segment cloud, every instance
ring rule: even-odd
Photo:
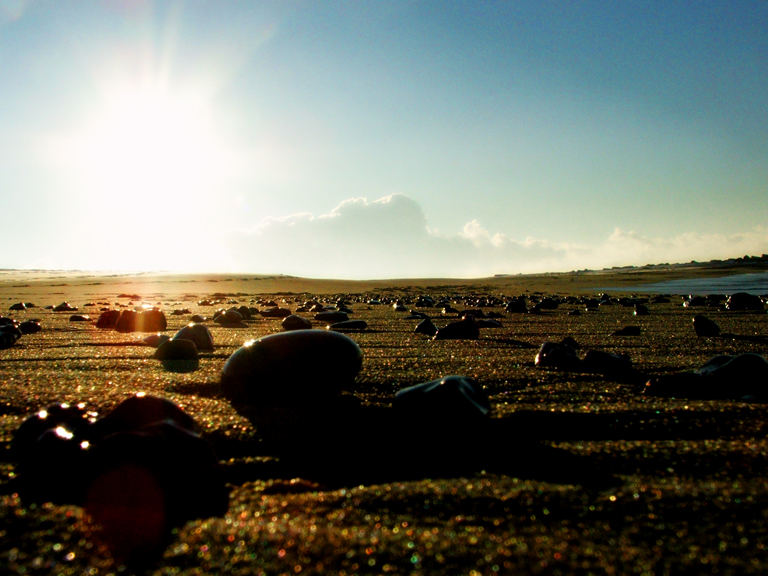
[[[672,237],[648,237],[636,232],[616,228],[604,241],[591,245],[552,242],[535,238],[516,239],[506,233],[487,230],[476,218],[469,221],[455,234],[439,234],[429,229],[425,213],[419,204],[407,196],[395,194],[372,201],[361,197],[346,199],[326,214],[299,213],[283,217],[265,219],[252,229],[238,234],[230,255],[240,270],[250,272],[279,273],[315,277],[354,278],[420,277],[483,277],[499,274],[543,272],[667,262],[685,262],[768,252],[768,229],[763,227],[733,235],[685,233]]]

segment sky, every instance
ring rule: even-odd
[[[768,3],[760,1],[485,2],[415,1],[303,2],[0,0],[0,242],[0,268],[252,273],[343,278],[472,277],[724,258],[768,253]]]

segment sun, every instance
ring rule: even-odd
[[[209,100],[192,91],[173,90],[164,85],[132,84],[115,86],[104,92],[102,100],[93,108],[71,152],[80,187],[80,196],[90,208],[89,213],[93,220],[103,220],[103,214],[115,215],[114,227],[106,232],[112,236],[104,239],[111,256],[120,260],[115,267],[146,269],[179,269],[215,259],[217,255],[206,252],[209,241],[187,246],[186,259],[159,257],[158,252],[185,252],[181,243],[195,236],[204,237],[214,224],[212,217],[220,204],[222,187],[232,170],[221,132],[217,127],[214,110]]]

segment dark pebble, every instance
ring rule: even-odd
[[[692,321],[694,330],[697,336],[702,337],[715,337],[720,335],[720,327],[712,320],[702,315],[695,315]]]
[[[198,351],[213,351],[214,347],[213,338],[211,332],[205,325],[193,322],[183,327],[176,332],[172,339],[175,340],[183,339],[190,340],[194,343]]]
[[[281,323],[283,330],[289,331],[307,329],[312,329],[312,322],[308,319],[301,316],[295,314],[291,314],[283,319]]]

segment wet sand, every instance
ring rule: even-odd
[[[138,390],[172,399],[200,423],[205,436],[215,447],[231,490],[227,515],[189,522],[175,532],[162,557],[146,571],[155,574],[298,574],[315,573],[528,574],[764,574],[768,565],[768,454],[766,404],[741,401],[651,397],[640,394],[641,385],[597,374],[536,368],[534,358],[540,343],[571,336],[585,349],[628,354],[636,369],[649,376],[696,368],[716,354],[768,353],[768,315],[682,307],[680,297],[649,306],[649,316],[634,317],[631,308],[614,303],[587,313],[577,299],[603,286],[630,286],[685,276],[722,276],[724,270],[665,270],[501,277],[478,280],[398,280],[359,282],[254,276],[102,276],[72,273],[0,272],[1,313],[21,320],[39,317],[43,330],[0,352],[0,431],[3,440],[0,563],[11,574],[110,574],[123,570],[99,543],[88,520],[78,506],[24,505],[15,490],[14,465],[8,448],[13,432],[27,415],[54,402],[84,403],[102,414]],[[470,376],[485,386],[494,409],[492,433],[477,437],[478,450],[447,446],[442,435],[409,439],[402,429],[393,435],[411,462],[430,447],[446,456],[438,465],[425,456],[421,469],[394,466],[360,475],[354,462],[377,457],[350,429],[350,443],[328,447],[328,456],[303,461],[266,451],[254,426],[237,414],[219,392],[219,374],[225,361],[245,340],[281,330],[279,319],[257,318],[238,330],[209,323],[216,347],[190,372],[168,372],[139,340],[145,335],[97,329],[92,322],[69,322],[69,315],[43,308],[67,300],[95,321],[102,306],[157,304],[167,313],[170,335],[196,313],[210,316],[216,307],[197,305],[201,299],[217,297],[247,304],[268,294],[292,310],[310,294],[325,297],[346,294],[355,319],[366,320],[370,330],[352,335],[363,351],[363,366],[351,392],[366,406],[387,410],[397,389],[450,374]],[[450,297],[457,309],[473,308],[469,295],[537,297],[537,293],[574,297],[557,308],[536,314],[506,314],[500,306],[483,309],[501,313],[502,328],[483,329],[478,340],[434,341],[412,331],[417,323],[385,304],[367,304],[370,297],[415,299],[419,294]],[[690,319],[698,312],[716,321],[728,337],[699,338],[693,331]],[[614,331],[626,325],[640,326],[640,336],[612,336]],[[424,309],[439,327],[451,321],[437,309]],[[37,304],[25,312],[8,312],[9,305],[21,301]]]

